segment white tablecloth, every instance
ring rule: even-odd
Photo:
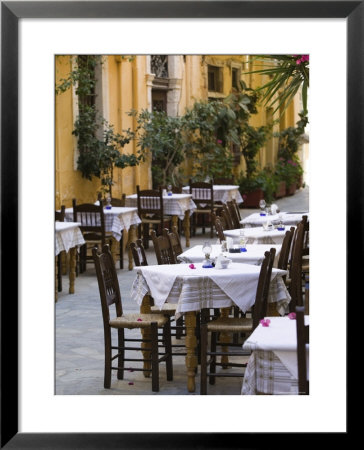
[[[308,213],[295,214],[291,213],[282,212],[278,214],[271,215],[261,216],[259,212],[258,213],[254,213],[241,220],[240,223],[250,227],[262,226],[268,219],[271,223],[274,222],[278,222],[281,220],[284,225],[296,226],[300,221],[301,223],[303,214],[308,216]]]
[[[263,230],[263,227],[255,227],[251,228],[244,228],[244,233],[246,240],[247,244],[271,244],[282,245],[285,234],[288,229],[281,231],[274,229],[267,231]],[[234,239],[234,243],[238,244],[240,236],[240,229],[233,230],[228,230],[224,231],[225,237],[230,237]]]
[[[137,208],[131,207],[113,207],[109,210],[104,208],[105,231],[108,233],[111,233],[114,238],[119,241],[121,240],[123,230],[129,230],[130,226],[139,224],[141,221],[137,213]],[[73,221],[73,208],[67,208],[65,221]],[[96,221],[95,225],[100,225]]]
[[[137,275],[132,287],[131,296],[140,306],[144,296],[147,292],[153,297],[155,305],[161,309],[166,301],[177,304],[177,316],[188,311],[198,311],[204,308],[216,308],[229,307],[235,303],[244,312],[251,308],[254,303],[260,270],[259,266],[240,263],[231,263],[227,269],[218,269],[214,268],[204,269],[201,264],[196,263],[196,269],[189,268],[189,264],[163,265],[136,267]],[[283,315],[290,301],[290,296],[282,279],[286,272],[278,269],[273,269],[269,297],[269,302],[276,302],[279,313]]]
[[[177,216],[182,220],[183,220],[186,211],[189,210],[191,215],[196,208],[196,206],[192,199],[192,196],[189,194],[176,194],[174,193],[170,196],[167,195],[163,196],[163,200],[164,214],[168,215]],[[137,193],[126,197],[126,205],[129,206],[137,207]]]
[[[264,258],[264,253],[273,247],[276,248],[275,266],[277,263],[281,249],[281,245],[246,245],[247,252],[235,253],[224,252],[224,255],[233,262],[238,263],[242,263],[260,265]],[[200,263],[204,260],[204,255],[202,251],[202,245],[197,245],[182,253],[177,258],[181,261],[187,263]],[[212,245],[212,251],[210,257],[214,259],[221,253],[221,245]]]
[[[84,244],[85,242],[81,232],[79,228],[80,223],[70,222],[55,222],[55,255],[57,255],[62,251],[68,252],[70,248],[78,247]]]
[[[238,204],[243,203],[243,199],[239,191],[239,186],[231,185],[213,185],[214,201],[219,201],[226,204],[228,200],[229,201],[235,199]],[[182,190],[187,193],[189,193],[189,186],[185,186]]]
[[[287,317],[269,317],[270,321],[269,327],[264,327],[260,324],[244,343],[243,349],[254,351],[249,359],[247,368],[245,372],[242,390],[242,394],[249,395],[254,395],[256,392],[270,394],[298,394],[297,346],[296,331],[296,320],[292,320]],[[309,317],[305,315],[305,325],[309,324]],[[308,357],[307,359],[307,371],[308,369]]]

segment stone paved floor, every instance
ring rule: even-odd
[[[89,264],[87,270],[76,278],[75,287],[76,292],[72,295],[68,295],[68,277],[63,275],[63,291],[58,294],[58,301],[55,305],[56,349],[56,368],[55,393],[59,395],[156,395],[151,390],[151,379],[144,378],[141,372],[135,372],[125,371],[124,380],[118,380],[113,370],[111,389],[103,389],[104,357],[103,326],[98,288],[95,271]],[[159,395],[193,395],[187,391],[187,381],[184,356],[175,356],[173,360],[174,381],[166,381],[164,363],[160,367],[160,390]],[[122,298],[124,313],[139,312],[139,307],[130,299],[130,291],[135,275],[134,271],[118,269],[118,276]],[[286,197],[276,201],[282,211],[309,211],[309,191],[307,187],[296,192],[294,196]],[[208,395],[229,395],[240,394],[242,378],[217,378],[214,386],[208,385]],[[191,239],[191,246],[200,244],[209,237],[207,230],[206,235],[198,234]],[[146,251],[149,264],[156,264],[152,247]],[[256,211],[249,209],[240,209],[243,218]],[[199,394],[199,373],[196,377],[196,390],[195,394]],[[129,334],[140,335],[138,330],[128,330]],[[125,256],[123,267],[127,267],[127,260]],[[211,241],[216,242],[216,238]]]

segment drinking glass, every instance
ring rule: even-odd
[[[260,215],[264,215],[262,216],[266,215],[264,211],[266,206],[266,203],[264,199],[263,199],[259,201],[259,205],[261,209],[261,211]]]
[[[167,187],[167,195],[171,196],[172,194],[172,186],[170,183]]]

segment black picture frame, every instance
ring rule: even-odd
[[[170,447],[173,441],[173,448],[241,448],[254,447],[255,438],[251,433],[241,438],[239,433],[184,433],[180,434],[172,433],[18,433],[18,328],[15,322],[18,315],[18,240],[18,54],[18,20],[24,18],[227,18],[347,18],[347,24],[347,199],[347,248],[348,262],[360,250],[362,255],[363,205],[363,154],[364,132],[363,119],[364,41],[363,37],[364,9],[363,1],[210,1],[183,2],[134,1],[52,2],[43,1],[11,2],[1,2],[1,448],[26,449],[106,448],[133,449],[148,447],[159,449]],[[359,282],[364,263],[351,264],[347,274],[347,300],[351,294],[359,292]],[[270,438],[267,432],[263,438]]]

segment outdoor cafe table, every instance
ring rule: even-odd
[[[246,248],[247,251],[238,253],[223,252],[223,255],[230,259],[235,263],[243,263],[256,265],[260,265],[264,258],[264,253],[272,248],[276,248],[276,254],[274,264],[276,268],[278,261],[282,245],[247,245]],[[202,263],[205,257],[202,250],[203,245],[197,245],[182,253],[176,258],[180,261],[186,263]],[[221,245],[217,244],[218,245],[212,245],[212,251],[210,255],[210,259],[215,259],[221,252]]]
[[[239,191],[239,186],[235,185],[213,185],[214,202],[220,201],[220,202],[225,204],[229,201],[235,199],[237,204],[243,203],[243,199]],[[182,188],[183,192],[189,193],[190,188],[187,186]]]
[[[288,227],[281,231],[275,228],[268,230],[264,230],[263,227],[253,227],[251,228],[244,228],[244,233],[246,240],[246,244],[271,244],[282,245],[285,234],[288,229]],[[240,236],[241,229],[235,229],[233,230],[228,230],[224,231],[224,235],[227,239],[227,237],[233,238],[234,242],[238,243]]]
[[[155,305],[160,309],[168,302],[177,304],[176,313],[176,318],[185,315],[186,337],[186,348],[187,386],[189,392],[195,392],[195,377],[197,365],[196,348],[196,313],[205,308],[222,308],[221,312],[222,316],[227,316],[230,307],[235,304],[244,312],[250,309],[254,304],[260,270],[260,266],[238,263],[231,263],[227,269],[218,269],[214,268],[204,269],[198,262],[192,270],[188,264],[164,265],[158,265],[139,267],[135,267],[136,275],[130,297],[140,305],[140,313],[147,313],[150,309],[150,297],[152,297]],[[268,303],[275,303],[279,313],[284,314],[290,301],[290,296],[282,279],[286,271],[273,268]],[[229,335],[221,336],[224,341],[229,342]]]
[[[62,251],[69,252],[70,256],[69,273],[69,293],[74,294],[75,269],[76,263],[76,248],[84,244],[85,241],[79,227],[81,224],[77,222],[61,222],[55,221],[55,256],[59,255]],[[56,281],[56,291],[55,297],[57,302],[57,284],[58,276],[56,271],[55,281]],[[58,265],[56,262],[55,266],[58,271]]]
[[[287,395],[298,394],[297,342],[296,331],[296,320],[286,317],[266,317],[270,320],[269,327],[263,327],[261,323],[243,344],[243,349],[253,351],[247,363],[242,388],[242,395],[255,395],[260,394],[271,395],[276,394]],[[305,325],[309,324],[309,316],[305,316]],[[307,374],[308,372],[308,355],[307,357]]]
[[[109,209],[104,208],[105,232],[111,234],[112,241],[111,250],[115,262],[116,259],[116,241],[120,241],[124,229],[128,232],[129,264],[129,270],[132,270],[133,266],[133,260],[130,248],[130,243],[136,240],[136,227],[141,221],[137,213],[137,208],[133,207],[113,207]],[[65,211],[65,220],[69,221],[73,220],[73,208],[67,208]]]
[[[190,245],[190,216],[196,208],[196,206],[192,199],[192,195],[183,193],[182,194],[176,193],[171,194],[173,195],[163,195],[164,214],[172,216],[172,221],[174,226],[178,226],[177,225],[178,218],[183,221],[183,227],[186,240],[186,246],[189,247]],[[133,194],[126,197],[126,206],[132,206],[137,207],[137,194]]]
[[[261,216],[259,212],[258,213],[254,213],[241,220],[240,224],[250,227],[256,227],[261,226],[269,220],[271,223],[274,222],[278,223],[280,221],[285,225],[295,226],[302,221],[302,216],[305,215],[309,216],[307,212],[298,213],[282,212],[278,214]]]

